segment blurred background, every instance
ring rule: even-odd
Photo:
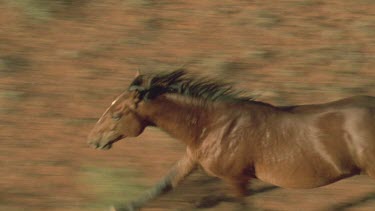
[[[236,88],[246,90],[259,100],[278,105],[321,103],[359,94],[375,95],[375,2],[371,0],[282,0],[278,1],[248,0],[196,1],[160,0],[0,0],[0,210],[51,210],[66,211],[85,210],[89,211],[104,210],[112,203],[130,200],[160,179],[167,170],[179,157],[184,149],[182,145],[157,129],[147,129],[140,137],[119,142],[109,151],[93,150],[86,145],[86,136],[100,115],[109,106],[113,99],[130,84],[138,68],[143,73],[172,70],[184,66],[193,73],[220,78],[235,83]],[[375,182],[364,176],[358,176],[321,188],[310,190],[285,190],[257,181],[251,185],[254,195],[246,199],[255,206],[267,210],[373,210],[375,206]],[[175,191],[150,204],[146,210],[189,210],[190,204],[200,198],[222,189],[219,181],[208,178],[201,173],[195,175]],[[232,203],[223,202],[204,210],[231,210]]]

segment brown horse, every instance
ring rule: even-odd
[[[199,165],[209,174],[222,179],[233,188],[235,196],[241,197],[245,195],[248,182],[253,177],[281,187],[294,188],[313,188],[326,185],[363,172],[375,178],[375,97],[359,96],[348,98],[324,104],[278,107],[241,97],[227,84],[216,83],[206,79],[198,79],[187,75],[182,69],[171,73],[155,75],[141,75],[135,78],[129,88],[116,99],[99,120],[89,135],[89,145],[101,149],[110,149],[113,143],[127,137],[139,136],[148,125],[158,127],[186,144],[186,152],[170,171],[165,178],[144,196],[126,206],[120,206],[115,210],[132,210],[139,209],[148,201],[172,189]]]

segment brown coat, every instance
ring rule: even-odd
[[[98,148],[109,149],[113,143],[127,136],[138,136],[146,126],[156,126],[186,144],[186,152],[169,173],[155,188],[127,208],[140,208],[145,202],[174,187],[199,164],[208,174],[221,178],[232,187],[236,196],[244,196],[249,179],[256,178],[281,187],[294,188],[312,188],[322,186],[362,172],[375,178],[375,97],[359,96],[344,99],[326,104],[278,107],[246,98],[241,98],[227,85],[186,77],[184,71],[176,71],[169,74],[152,76],[138,76],[126,92],[119,96],[101,118],[89,136],[89,143]]]

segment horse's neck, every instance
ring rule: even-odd
[[[174,96],[169,96],[156,99],[147,105],[147,111],[149,120],[157,127],[161,128],[175,138],[183,141],[188,145],[194,144],[202,133],[202,129],[207,119],[209,109],[202,103],[197,102],[199,101],[194,102],[194,100],[185,99]]]

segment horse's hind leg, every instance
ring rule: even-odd
[[[361,154],[360,158],[359,156],[361,167],[359,168],[363,171],[362,172],[366,174],[372,178],[375,179],[375,121],[374,124],[374,130],[370,131],[370,134],[367,134],[367,138],[369,138],[365,141],[368,143],[366,147]]]
[[[367,138],[366,142],[368,143],[366,147],[364,155],[361,159],[366,162],[364,171],[368,174],[367,175],[374,179],[375,179],[375,107],[372,107],[371,112],[370,110],[370,114],[366,117],[369,118],[366,122],[366,126],[368,127],[368,132],[363,136]],[[375,98],[370,98],[374,101],[372,102],[375,103]],[[375,106],[375,104],[372,105]]]

